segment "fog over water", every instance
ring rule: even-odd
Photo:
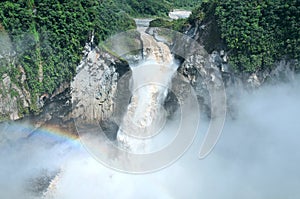
[[[251,93],[245,92],[240,98],[238,106],[239,111],[236,120],[227,118],[222,135],[214,150],[203,160],[198,159],[199,150],[206,128],[204,121],[201,127],[197,138],[185,155],[171,166],[154,173],[139,175],[120,173],[105,167],[99,163],[80,145],[79,141],[59,136],[53,132],[45,130],[32,134],[30,126],[2,123],[0,138],[0,199],[35,198],[76,199],[83,198],[95,199],[104,198],[122,199],[145,198],[179,199],[183,198],[226,199],[264,199],[268,198],[277,199],[298,199],[300,194],[300,173],[299,169],[300,159],[300,122],[299,118],[300,110],[300,77],[296,81],[269,86],[265,86]],[[42,176],[48,176],[52,181],[51,188],[47,188],[47,181],[38,189]]]

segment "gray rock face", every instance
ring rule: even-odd
[[[202,51],[195,52],[184,61],[178,70],[189,82],[195,90],[201,109],[205,111],[210,118],[211,116],[211,98],[210,91],[221,89],[223,83],[226,95],[226,106],[228,115],[235,117],[237,113],[238,100],[241,93],[245,91],[250,91],[259,87],[267,83],[276,83],[280,81],[292,81],[294,78],[296,62],[282,60],[276,63],[274,69],[268,69],[251,73],[242,73],[238,74],[234,73],[227,61],[228,59],[226,52],[222,50],[220,52],[214,51],[207,57]]]
[[[2,77],[2,81],[0,81],[0,90],[1,88],[0,97],[0,115],[2,119],[6,119],[15,120],[19,119],[22,117],[20,107],[27,108],[29,107],[30,101],[30,93],[22,86],[21,88],[19,87],[13,82],[8,74],[4,74]],[[23,84],[26,79],[26,76],[24,72],[20,66],[21,73],[22,72],[20,85],[24,85]]]
[[[296,60],[291,60],[289,61],[285,60],[281,60],[273,64],[275,65],[273,69],[267,69],[259,71],[249,74],[243,74],[244,77],[240,77],[243,78],[246,86],[246,88],[250,89],[257,88],[266,83],[272,83],[270,84],[276,83],[280,81],[286,81],[284,82],[292,81],[294,80],[295,70],[296,65],[298,64]]]
[[[177,71],[182,74],[185,78],[187,78],[190,84],[194,88],[200,107],[200,109],[205,111],[206,114],[210,117],[212,117],[211,112],[211,93],[209,92],[216,91],[220,91],[224,88],[222,76],[222,73],[219,68],[215,61],[216,57],[211,56],[207,56],[207,55],[200,52],[196,52],[188,57],[183,63]]]
[[[30,94],[27,89],[23,86],[26,79],[26,75],[24,70],[21,66],[16,64],[17,60],[16,52],[13,50],[12,43],[8,35],[5,31],[1,31],[0,42],[0,63],[1,61],[0,67],[14,67],[19,70],[20,74],[15,79],[21,82],[16,83],[9,74],[5,73],[0,75],[0,121],[7,120],[16,120],[22,117],[21,109],[27,109],[31,102],[31,98]],[[4,68],[0,68],[1,71]]]
[[[96,48],[86,54],[86,56],[78,67],[77,74],[71,84],[71,100],[73,105],[72,110],[72,116],[78,125],[82,124],[99,125],[99,123],[114,134],[119,129],[116,125],[125,111],[129,102],[130,95],[129,86],[130,75],[131,73],[129,66],[126,62],[122,61],[108,53]],[[113,135],[109,137],[114,137]]]

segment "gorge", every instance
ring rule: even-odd
[[[269,198],[297,198],[300,174],[298,168],[300,157],[298,140],[300,127],[298,116],[300,112],[299,96],[300,78],[297,72],[298,62],[294,59],[280,59],[274,63],[274,67],[261,70],[237,72],[230,60],[233,56],[219,37],[216,18],[207,15],[201,19],[194,12],[182,29],[183,33],[160,27],[150,27],[152,19],[135,19],[137,29],[121,31],[105,38],[99,45],[94,44],[100,33],[91,32],[83,50],[82,58],[76,68],[74,77],[69,81],[62,82],[52,93],[41,93],[36,100],[26,85],[30,74],[20,64],[17,68],[22,72],[16,74],[22,83],[20,88],[12,73],[4,73],[0,86],[14,90],[14,96],[0,92],[1,102],[0,111],[5,120],[0,123],[0,198],[48,199],[105,198],[173,198],[207,198],[211,199],[228,198],[262,199]],[[35,100],[42,110],[36,114],[22,115],[19,107],[29,107]],[[128,19],[124,13],[120,11],[120,18]],[[6,55],[16,63],[17,57]],[[127,27],[132,22],[127,20]]]

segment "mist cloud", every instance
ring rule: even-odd
[[[103,166],[95,160],[83,148],[74,146],[73,141],[57,141],[52,138],[37,135],[26,138],[26,132],[10,127],[6,128],[2,127],[0,150],[0,198],[23,198],[27,190],[28,180],[40,175],[42,169],[60,173],[54,189],[48,192],[47,198],[69,199],[84,198],[94,199],[103,198],[123,199],[142,198],[148,198],[179,199],[183,198],[236,199],[240,198],[247,199],[283,198],[294,199],[299,198],[300,176],[299,168],[300,160],[300,149],[299,140],[300,124],[299,120],[300,106],[300,78],[298,80],[291,83],[282,83],[277,85],[265,86],[251,93],[244,93],[241,97],[238,105],[239,109],[237,119],[233,120],[228,118],[225,124],[222,136],[211,154],[201,161],[197,156],[205,131],[200,130],[198,137],[186,154],[174,164],[167,168],[157,172],[143,175],[134,175],[117,172]]]

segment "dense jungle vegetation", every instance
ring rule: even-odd
[[[158,26],[175,29],[182,32],[186,26],[198,24],[207,25],[213,20],[217,21],[218,26],[213,28],[219,29],[221,33],[220,37],[222,38],[227,48],[226,50],[230,52],[230,63],[238,71],[244,71],[253,72],[258,70],[262,70],[273,67],[275,62],[283,59],[290,60],[299,60],[300,56],[300,0],[249,0],[245,1],[233,0],[222,1],[214,0],[207,0],[202,2],[200,6],[194,10],[189,19],[185,20],[168,21],[161,18],[154,21],[149,25],[154,26]]]
[[[216,2],[210,5],[213,12],[215,12],[222,35],[221,36],[226,42],[229,49],[232,49],[232,55],[231,63],[240,70],[253,71],[268,68],[273,66],[275,61],[282,59],[300,59],[300,0],[261,0],[245,1],[227,0],[229,1]]]

